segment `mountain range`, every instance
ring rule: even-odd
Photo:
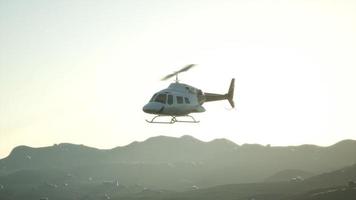
[[[75,196],[85,199],[96,199],[99,194],[104,198],[109,197],[105,195],[135,198],[158,198],[199,199],[208,196],[213,197],[211,191],[216,195],[222,193],[221,199],[226,196],[225,190],[234,197],[246,198],[257,194],[264,195],[259,190],[272,193],[270,197],[275,199],[298,194],[292,198],[303,198],[303,192],[325,188],[334,187],[347,184],[347,180],[354,180],[356,176],[356,140],[345,140],[327,147],[321,147],[313,145],[306,145],[279,147],[250,144],[238,145],[226,139],[217,139],[206,143],[191,136],[183,136],[179,138],[163,136],[156,136],[141,142],[134,142],[126,146],[106,150],[102,150],[85,146],[65,143],[52,145],[48,147],[34,148],[26,146],[19,146],[13,149],[9,156],[0,160],[0,200],[2,195],[8,199],[21,199],[22,195],[29,199],[37,199],[41,197],[39,190],[45,196],[52,193],[52,199],[64,199]],[[237,195],[232,191],[244,191]]]

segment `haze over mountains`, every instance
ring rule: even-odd
[[[328,147],[322,147],[311,145],[280,147],[263,146],[256,144],[250,144],[238,145],[226,139],[218,139],[208,142],[203,142],[191,136],[183,136],[179,138],[159,136],[140,142],[134,142],[126,146],[106,150],[102,150],[85,146],[64,143],[47,147],[35,148],[24,146],[18,146],[5,158],[0,160],[0,197],[5,195],[9,199],[19,199],[30,196],[37,200],[41,196],[52,195],[52,199],[63,199],[75,196],[90,199],[109,193],[113,196],[111,187],[115,188],[116,196],[129,196],[133,198],[132,194],[147,198],[151,197],[156,199],[160,196],[167,198],[176,197],[180,199],[196,197],[201,198],[213,191],[218,190],[224,191],[228,190],[237,191],[241,188],[248,187],[251,194],[257,194],[254,189],[261,188],[265,191],[276,192],[280,188],[293,193],[305,192],[311,189],[324,188],[346,184],[348,180],[356,179],[356,140],[345,140]],[[248,194],[239,192],[241,198],[245,198]],[[96,193],[91,193],[94,188],[98,189]],[[218,195],[219,191],[213,193]],[[111,188],[109,192],[105,190]],[[343,169],[342,173],[338,170]],[[285,182],[289,184],[280,184]]]

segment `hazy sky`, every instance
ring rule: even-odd
[[[102,148],[110,148],[157,135],[179,136],[188,134],[205,141],[224,137],[239,144],[252,143],[279,145],[293,145],[309,143],[327,146],[345,138],[356,139],[356,1],[300,0],[293,1],[275,0],[230,0],[120,0],[73,1],[41,0],[0,0],[0,158],[6,156],[16,145],[42,146],[65,142],[77,143]],[[207,92],[226,93],[231,77],[236,77],[235,101],[237,108],[230,111],[228,101],[203,104],[208,112],[194,115],[202,123],[165,125],[147,124],[144,119],[153,117],[142,112],[142,107],[155,92],[168,86],[171,81],[159,81],[162,77],[192,62],[199,65],[179,78],[183,81]]]

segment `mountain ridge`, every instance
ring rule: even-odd
[[[81,144],[69,143],[67,142],[56,144],[49,146],[37,147],[33,147],[26,145],[20,145],[13,148],[9,155],[3,158],[0,158],[0,161],[12,156],[14,152],[25,149],[44,149],[52,147],[82,147],[90,149],[93,149],[101,151],[109,151],[122,148],[128,147],[139,144],[155,141],[162,142],[163,138],[165,140],[177,141],[182,140],[190,141],[189,140],[204,144],[219,143],[226,143],[240,147],[254,147],[252,146],[259,147],[265,147],[284,148],[288,147],[313,148],[317,147],[322,148],[329,148],[333,147],[334,148],[345,145],[356,145],[356,140],[349,139],[345,139],[328,146],[322,146],[311,144],[292,145],[282,146],[276,145],[276,146],[257,144],[259,143],[245,143],[241,145],[237,144],[232,141],[225,138],[217,138],[206,142],[198,139],[190,135],[183,135],[180,137],[167,136],[163,135],[153,136],[142,141],[134,141],[126,145],[120,146],[115,147],[107,149],[102,149]]]

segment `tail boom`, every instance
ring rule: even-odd
[[[231,81],[230,86],[228,92],[229,93],[223,94],[205,93],[204,92],[205,101],[203,102],[217,101],[224,100],[228,100],[230,104],[232,107],[233,108],[235,107],[233,99],[234,91],[234,84],[235,80],[234,77]]]

